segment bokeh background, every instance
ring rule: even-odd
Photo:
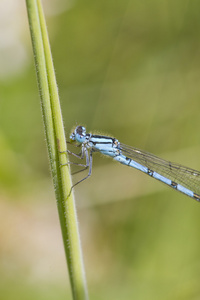
[[[73,126],[78,124],[85,125],[89,131],[112,135],[124,143],[146,150],[162,157],[200,170],[200,136],[199,132],[200,98],[200,2],[185,0],[118,1],[108,0],[95,1],[89,0],[43,0],[56,72],[67,137]],[[95,154],[93,169],[93,176],[75,189],[78,217],[90,299],[131,299],[196,300],[200,298],[200,207],[198,203],[139,172]],[[41,112],[25,5],[25,1],[13,0],[0,0],[0,200],[0,299],[71,299],[71,295],[54,193],[50,176]]]

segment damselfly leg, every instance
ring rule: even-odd
[[[69,150],[61,152],[59,153],[63,154],[67,152],[70,155],[72,155],[81,160],[85,158],[87,163],[83,164],[72,162],[70,162],[70,161],[65,164],[60,165],[63,166],[71,164],[69,165],[74,165],[79,167],[83,167],[82,169],[74,172],[70,175],[74,175],[82,172],[88,169],[89,167],[88,175],[83,178],[74,184],[73,184],[69,193],[68,197],[70,196],[73,188],[77,185],[91,176],[92,166],[92,155],[93,151],[92,150],[88,151],[88,150],[83,144],[77,145],[72,144],[74,145],[72,146],[78,147],[82,146],[81,152],[77,154]],[[70,144],[72,143],[67,142]]]

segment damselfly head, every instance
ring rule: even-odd
[[[77,141],[80,143],[83,143],[85,140],[86,135],[86,131],[85,127],[81,126],[77,126],[70,136],[70,139],[74,141],[76,140]]]

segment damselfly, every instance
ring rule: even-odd
[[[69,151],[72,154],[81,159],[86,158],[86,164],[78,164],[79,166],[83,166],[85,171],[85,169],[89,168],[88,175],[76,183],[73,187],[87,178],[91,175],[92,167],[92,157],[94,152],[98,152],[111,157],[115,160],[123,164],[137,169],[162,182],[176,190],[181,192],[188,196],[193,198],[198,201],[200,201],[200,172],[184,166],[164,160],[152,154],[121,143],[116,139],[111,137],[99,135],[94,135],[90,133],[86,133],[85,127],[81,126],[77,126],[76,128],[70,136],[70,139],[77,142],[81,147],[81,151],[80,156]]]

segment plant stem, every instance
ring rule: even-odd
[[[65,154],[61,154],[61,152],[66,151],[66,144],[59,99],[57,86],[48,37],[45,20],[40,0],[26,0],[27,9],[30,29],[34,54],[37,78],[41,102],[48,152],[57,202],[58,209],[65,251],[67,260],[70,279],[72,289],[73,299],[79,300],[88,299],[87,289],[81,250],[75,206],[72,192],[69,198],[68,196],[71,188],[70,167],[66,166],[60,166],[67,163],[67,158]]]

